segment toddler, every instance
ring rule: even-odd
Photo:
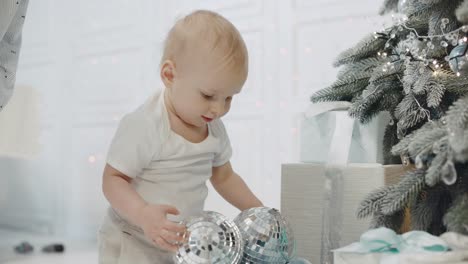
[[[160,66],[160,77],[166,89],[156,93],[137,109],[123,117],[110,146],[103,175],[103,193],[111,205],[99,233],[99,263],[135,263],[142,264],[171,263],[186,228],[177,222],[202,211],[208,190],[205,182],[209,179],[217,192],[227,201],[241,210],[263,205],[251,191],[239,175],[233,171],[230,161],[232,151],[228,135],[220,118],[229,111],[233,98],[241,91],[248,74],[248,56],[245,44],[239,32],[229,21],[214,12],[201,10],[192,13],[177,21],[168,33]]]

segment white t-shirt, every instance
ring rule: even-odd
[[[201,143],[192,143],[171,130],[167,112],[164,101],[164,90],[154,95],[135,111],[124,116],[111,143],[107,159],[108,164],[133,179],[131,184],[146,202],[157,204],[167,204],[175,207],[182,213],[177,217],[167,216],[174,221],[180,221],[203,210],[204,204],[208,190],[205,182],[212,176],[212,168],[223,165],[230,160],[232,153],[230,142],[222,121],[218,119],[208,123],[209,136]]]

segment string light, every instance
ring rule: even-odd
[[[409,27],[404,23],[402,23],[399,25],[411,31],[410,35],[414,36],[413,35],[419,39],[427,40],[431,40],[435,38],[446,38],[449,36],[453,36],[457,35],[461,32],[460,31],[464,32],[468,32],[468,26],[465,25],[447,33],[440,34],[434,35],[429,35],[425,36],[423,35],[419,35],[416,29]],[[443,18],[442,21],[441,28],[444,29],[449,22],[447,18]]]
[[[96,157],[94,155],[90,155],[88,158],[88,162],[91,163],[95,163],[96,161]]]
[[[377,53],[378,57],[385,60],[389,60],[382,68],[382,72],[387,72],[390,68],[393,69],[396,67],[392,64],[397,60],[403,60],[407,62],[414,60],[418,60],[422,62],[424,66],[428,67],[434,72],[434,76],[441,75],[436,70],[445,68],[450,60],[450,56],[446,56],[444,61],[440,62],[435,59],[429,57],[430,50],[434,50],[437,45],[446,49],[447,49],[449,45],[455,46],[464,45],[468,42],[468,36],[463,36],[463,34],[468,32],[468,25],[462,26],[454,30],[447,32],[443,31],[451,21],[447,18],[442,18],[440,27],[441,27],[442,34],[429,35],[420,35],[415,28],[410,27],[407,25],[408,17],[404,16],[397,17],[393,16],[392,18],[398,20],[395,26],[389,29],[385,29],[381,32],[374,32],[374,37],[386,39],[387,41],[384,46],[385,48]],[[403,31],[408,30],[407,37],[399,42],[398,47],[395,45],[396,30]],[[397,49],[400,48],[406,51],[406,53],[396,54],[394,52],[387,54],[389,48]],[[456,75],[460,76],[461,72],[457,72]]]

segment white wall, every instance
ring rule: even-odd
[[[365,34],[382,28],[376,13],[382,1],[368,0],[257,0],[191,1],[185,0],[163,1],[141,0],[40,0],[30,2],[24,30],[24,39],[17,84],[31,86],[40,92],[42,100],[40,114],[43,128],[40,137],[43,148],[37,159],[26,161],[0,157],[1,192],[0,201],[0,225],[67,234],[77,238],[94,239],[94,235],[107,204],[101,193],[101,175],[109,142],[121,116],[135,107],[160,86],[157,69],[163,37],[176,18],[194,9],[202,8],[215,10],[224,15],[238,27],[247,42],[251,62],[249,79],[241,95],[236,98],[230,114],[224,118],[234,149],[232,164],[266,205],[279,208],[280,200],[280,173],[281,163],[297,161],[298,155],[298,123],[301,112],[308,106],[310,94],[334,81],[336,71],[330,64],[338,53],[354,44]],[[218,211],[232,217],[238,212],[212,192],[209,197],[206,209]]]

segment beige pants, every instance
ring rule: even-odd
[[[160,249],[152,245],[141,233],[136,231],[123,221],[119,221],[108,215],[104,221],[99,231],[98,237],[99,253],[99,264],[169,264],[174,263],[173,258],[174,254],[170,252]]]

